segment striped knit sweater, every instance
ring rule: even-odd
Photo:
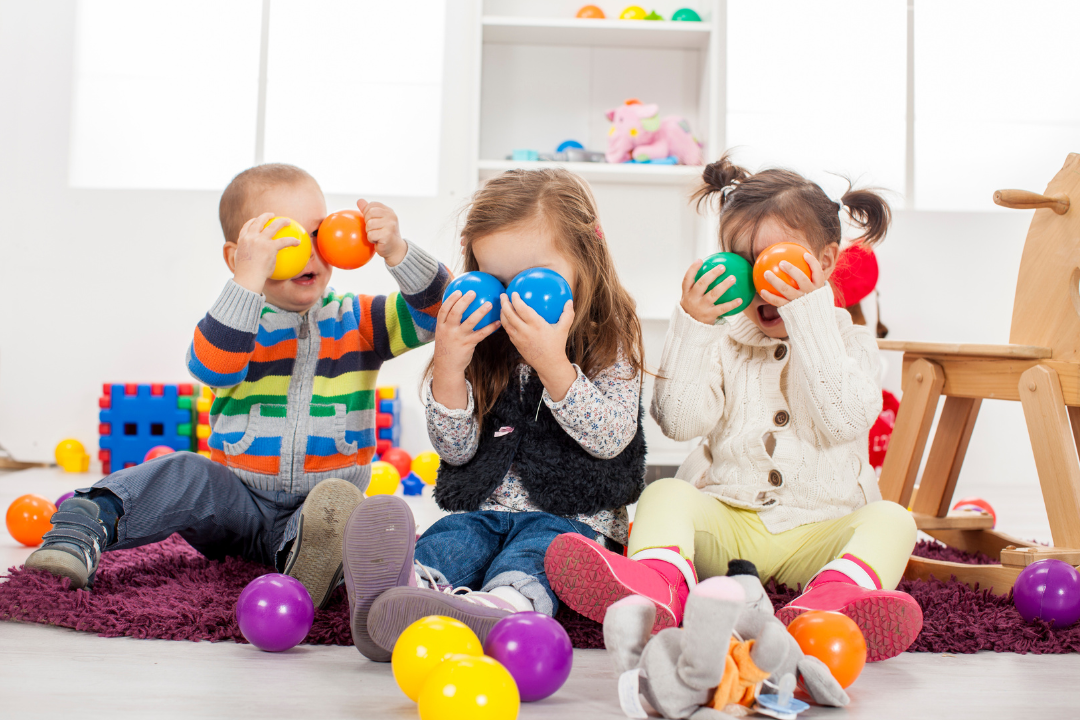
[[[383,362],[432,340],[443,290],[450,277],[447,268],[412,244],[400,264],[387,268],[402,290],[387,296],[342,295],[328,289],[322,300],[304,314],[281,310],[230,280],[210,312],[199,322],[186,357],[189,371],[198,381],[217,389],[211,411],[210,459],[228,466],[251,488],[304,495],[323,479],[338,476],[366,489],[375,443],[375,390],[378,371]]]

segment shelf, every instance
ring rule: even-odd
[[[491,160],[479,160],[478,165],[479,175],[484,180],[504,171],[518,168],[529,169],[537,169],[547,167],[560,167],[575,173],[589,182],[599,182],[629,184],[690,185],[700,181],[703,166],[635,164],[625,163],[614,164],[604,163],[570,162]]]
[[[503,16],[484,16],[483,21],[483,43],[512,44],[592,46],[675,49],[702,49],[708,46],[712,28],[711,23],[606,19],[542,18]]]

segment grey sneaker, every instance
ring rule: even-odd
[[[505,600],[489,593],[471,591],[467,588],[440,588],[398,587],[383,593],[372,606],[368,619],[371,637],[380,647],[393,648],[402,632],[415,621],[431,615],[447,616],[459,620],[475,632],[482,644],[498,621],[517,611]]]
[[[39,570],[70,579],[72,589],[92,588],[101,553],[106,544],[107,532],[100,519],[100,510],[97,504],[88,499],[73,497],[63,502],[51,519],[53,528],[43,536],[43,544],[28,557],[24,567],[28,569]]]
[[[368,631],[368,613],[375,600],[389,589],[414,583],[413,557],[416,537],[415,524],[411,511],[405,501],[393,496],[379,495],[367,500],[353,512],[346,527],[343,554],[344,577],[347,590],[352,637],[355,645],[364,656],[375,662],[389,662],[392,653],[374,641]]]
[[[308,591],[316,608],[323,609],[342,577],[342,542],[346,524],[353,511],[364,499],[363,493],[353,484],[341,479],[327,479],[317,484],[308,495],[301,509],[298,532],[285,564],[284,573],[300,581]]]

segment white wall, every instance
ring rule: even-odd
[[[72,74],[73,2],[0,0],[0,213],[5,231],[0,240],[0,349],[0,442],[24,459],[49,459],[56,441],[71,435],[94,447],[101,382],[186,381],[183,357],[192,329],[229,277],[220,256],[221,237],[216,218],[217,193],[205,192],[71,190],[66,182]],[[994,211],[987,196],[987,213],[897,212],[893,231],[880,249],[882,318],[897,339],[1007,342],[1016,269],[1031,213]],[[454,0],[448,19],[440,190],[436,199],[385,199],[398,210],[405,235],[446,259],[454,259],[456,211],[471,191],[471,130],[475,96],[473,8]],[[1035,471],[1019,404],[986,402],[974,434],[959,491],[975,491],[993,481],[1035,486]],[[386,365],[380,381],[401,384],[405,391],[405,447],[418,450],[427,443],[415,387],[428,352],[422,350]],[[334,286],[367,292],[393,289],[388,276],[378,263],[354,272],[337,271]],[[641,207],[618,207],[600,191],[601,213],[609,226],[632,225]],[[646,275],[628,267],[630,290],[641,297],[653,297]],[[658,362],[664,327],[648,323],[649,359]],[[899,391],[899,357],[891,357],[886,386]],[[328,197],[331,210],[348,206],[354,198]]]

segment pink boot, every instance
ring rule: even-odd
[[[776,616],[786,625],[805,612],[814,610],[839,612],[849,617],[860,627],[867,644],[867,660],[872,662],[891,658],[906,650],[915,640],[922,628],[923,620],[921,608],[911,596],[903,592],[883,590],[875,572],[864,563],[850,554],[828,564],[811,580],[803,594],[777,612]],[[852,576],[858,577],[866,584],[875,584],[875,590],[862,587]]]
[[[633,595],[641,595],[652,601],[657,609],[653,632],[669,627],[677,627],[682,621],[684,604],[689,593],[691,580],[696,584],[692,566],[673,549],[666,548],[638,553],[638,559],[629,559],[607,550],[583,535],[570,533],[558,536],[548,548],[545,560],[547,578],[556,595],[571,608],[602,624],[608,607],[620,599]],[[645,553],[666,559],[640,559]]]

